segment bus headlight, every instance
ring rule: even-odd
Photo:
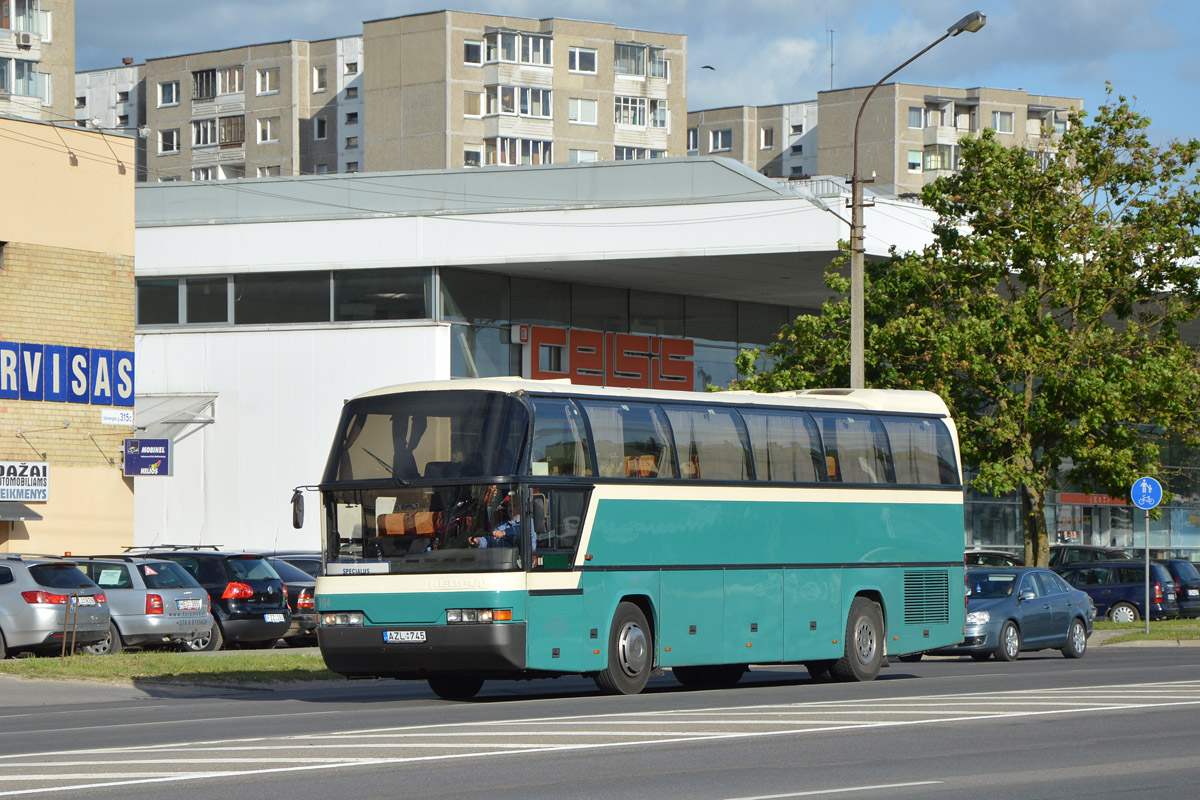
[[[495,621],[512,621],[512,609],[464,609],[446,609],[446,618],[447,624],[475,623],[491,623]]]
[[[364,617],[362,612],[329,612],[320,615],[320,625],[324,627],[347,626],[362,626],[364,623]]]

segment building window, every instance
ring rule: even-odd
[[[760,129],[760,149],[769,150],[774,148],[774,127],[764,127]]]
[[[498,138],[485,140],[485,153],[488,164],[517,165],[539,165],[552,163],[552,143],[548,141],[512,138],[513,137],[496,137]]]
[[[180,282],[176,279],[139,279],[136,283],[137,317],[136,321],[138,325],[179,324],[180,290]],[[162,178],[164,182],[178,179]]]
[[[922,169],[922,151],[918,150],[908,150],[907,161],[907,168],[909,172],[920,172]]]
[[[346,173],[355,173],[359,172],[359,161],[347,161],[346,164]]]
[[[590,49],[571,47],[569,50],[569,61],[568,65],[569,71],[574,72],[593,74],[597,73],[597,51]]]
[[[552,39],[547,36],[521,34],[521,62],[526,64],[552,66]]]
[[[179,129],[159,130],[159,154],[172,154],[180,152]]]
[[[803,143],[796,143],[790,146],[790,150],[793,155],[803,155]]]
[[[647,98],[623,97],[619,96],[615,98],[614,115],[615,124],[642,127],[646,127]]]
[[[120,129],[127,129],[129,126],[129,119],[128,115],[119,115],[117,121],[117,127]]]
[[[269,166],[262,166],[257,168],[257,177],[275,177],[281,175],[281,167],[278,165],[273,165]]]
[[[323,163],[315,164],[314,170],[314,174],[324,174],[328,173],[328,165]]]
[[[686,148],[690,156],[698,153],[699,132],[699,128],[687,128]]]
[[[119,91],[117,94],[117,101],[121,103],[125,103],[129,101],[129,91]]]
[[[197,167],[191,169],[191,181],[211,181],[217,179],[217,174],[216,167],[209,166]]]
[[[179,104],[179,81],[159,82],[158,89],[158,107],[175,106]]]
[[[469,117],[481,117],[483,112],[483,94],[479,92],[468,91],[464,93],[464,116]]]
[[[801,176],[805,175],[804,168],[803,166],[792,166],[790,169],[790,174],[793,176]]]
[[[908,107],[908,127],[911,129],[919,129],[924,127],[924,108],[920,107]]]
[[[314,140],[323,140],[327,139],[327,122],[326,117],[322,116],[314,117]]]
[[[358,112],[347,112],[345,116],[345,125],[352,125],[357,124],[359,120],[359,116]]]
[[[519,92],[520,106],[520,115],[541,118],[552,118],[551,90],[547,89],[528,88],[522,87]]]
[[[654,78],[669,79],[669,63],[666,57],[664,48],[649,47],[649,77]]]
[[[86,108],[86,97],[76,97],[75,101],[75,105],[76,109]]]
[[[644,160],[662,158],[666,156],[666,151],[645,148],[622,146],[616,146],[614,153],[614,157],[616,161],[627,160]]]
[[[221,95],[238,93],[243,91],[243,66],[234,66],[220,69],[216,71],[217,77],[217,94]]]
[[[463,162],[465,167],[478,167],[482,165],[483,144],[469,144],[464,146],[464,153]]]
[[[466,40],[464,43],[464,64],[479,65],[483,63],[483,42],[476,40]]]
[[[357,149],[359,145],[359,137],[355,136],[345,137],[345,149]]]
[[[573,98],[569,98],[569,112],[568,116],[569,122],[577,124],[597,125],[597,101],[593,99]]]
[[[357,99],[358,95],[358,87],[347,87],[345,90],[345,95],[346,99]]]
[[[217,123],[215,119],[206,119],[204,120],[197,120],[192,122],[192,147],[200,147],[217,144]]]
[[[240,274],[234,276],[234,324],[325,322],[330,320],[330,276],[328,272],[290,272],[280,273]]]
[[[614,72],[619,76],[644,77],[646,73],[646,47],[642,45],[616,43],[615,47],[614,60]]]
[[[924,152],[924,167],[925,171],[954,170],[958,168],[959,152],[959,146],[942,144],[926,145]]]
[[[669,124],[668,101],[664,99],[650,99],[650,124],[652,128],[661,129],[669,129]]]
[[[257,69],[257,94],[261,95],[278,93],[279,89],[279,68]]]
[[[541,118],[552,118],[551,90],[508,86],[488,87],[488,114],[516,115]]]
[[[730,151],[732,148],[732,129],[710,130],[710,152],[715,152]]]
[[[258,138],[259,143],[278,142],[280,121],[280,117],[269,117],[267,118],[260,118],[258,122],[259,129]]]
[[[598,161],[598,152],[591,150],[583,150],[571,149],[569,152],[569,163],[592,163]]]
[[[431,290],[431,270],[427,268],[406,269],[350,270],[333,272],[333,318],[335,322],[366,320],[428,319]]]
[[[793,124],[790,129],[792,135],[800,135],[804,133],[804,126],[802,122],[797,124]]]
[[[327,66],[318,66],[313,68],[312,77],[312,89],[313,93],[323,92],[327,90]]]
[[[193,84],[193,101],[212,100],[216,95],[216,69],[209,69],[192,72]]]
[[[244,115],[222,117],[219,120],[219,143],[222,145],[236,145],[244,143],[245,137],[244,125],[245,119]]]
[[[992,111],[992,126],[997,133],[1012,134],[1014,129],[1014,114],[1010,111]]]
[[[345,62],[345,75],[354,75],[358,73],[358,66],[357,62]]]
[[[502,61],[517,62],[517,34],[508,32],[497,32],[489,34],[485,37],[486,47],[486,57],[488,62]]]
[[[228,278],[223,277],[215,278],[190,278],[183,281],[184,286],[186,310],[186,322],[190,324],[197,323],[223,323],[228,321]]]

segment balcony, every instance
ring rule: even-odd
[[[31,13],[21,9],[16,9],[16,13],[12,16],[11,28],[14,32],[26,32],[36,34],[48,40],[51,33],[51,17],[50,12],[42,11],[36,11]]]

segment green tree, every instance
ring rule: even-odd
[[[932,390],[945,399],[958,425],[964,463],[978,469],[972,486],[991,495],[1016,491],[1021,500],[1027,563],[1045,565],[1049,553],[1044,497],[1064,479],[1080,489],[1122,496],[1138,475],[1159,473],[1159,447],[1169,435],[1200,445],[1200,362],[1178,333],[1200,310],[1200,201],[1197,140],[1153,147],[1147,134],[1149,119],[1136,113],[1124,97],[1113,98],[1110,87],[1108,101],[1090,121],[1076,115],[1060,140],[1046,134],[1035,151],[1003,146],[991,131],[963,140],[961,171],[925,186],[922,201],[939,215],[932,244],[922,250],[866,265],[866,373],[869,386]],[[738,387],[765,391],[848,384],[849,285],[844,258],[829,268],[825,282],[836,293],[817,315],[799,317],[768,349],[775,362],[769,371],[755,370],[756,350],[740,354]]]

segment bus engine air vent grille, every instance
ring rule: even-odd
[[[949,581],[947,571],[905,571],[904,576],[904,621],[906,625],[916,625],[944,623],[949,622]]]

